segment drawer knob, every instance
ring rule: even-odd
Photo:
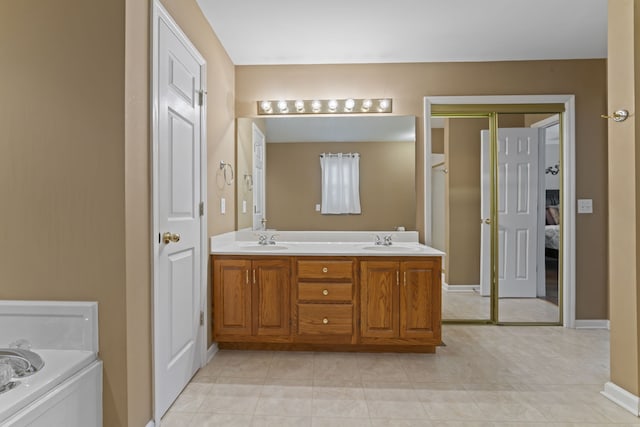
[[[324,289],[322,292],[323,295],[326,296],[330,293],[329,292],[327,289]]]
[[[323,267],[322,270],[323,273],[327,273],[328,272],[328,268],[327,267]]]
[[[325,325],[329,323],[329,319],[325,317],[324,319],[323,317],[322,323],[325,324]]]

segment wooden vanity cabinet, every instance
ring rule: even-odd
[[[225,258],[213,257],[213,333],[215,341],[259,342],[288,341],[290,334],[290,297],[291,267],[289,258],[275,258],[271,257],[259,259]]]
[[[441,333],[441,268],[439,259],[427,258],[426,259],[406,261],[398,260],[361,260],[360,265],[360,343],[365,344],[424,344],[439,345]]]
[[[249,349],[434,352],[436,346],[441,344],[441,259],[437,257],[390,257],[270,256],[213,255],[212,259],[213,287],[213,336],[222,348]]]
[[[296,262],[296,284],[294,297],[295,303],[295,329],[294,342],[303,343],[346,344],[355,342],[356,311],[354,309],[354,281],[356,274],[356,259],[334,258],[298,258]]]

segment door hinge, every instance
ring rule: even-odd
[[[204,104],[204,97],[206,93],[205,91],[199,91],[198,94],[198,104],[199,106],[203,106]]]
[[[204,203],[202,200],[199,205],[199,214],[200,216],[204,216]]]
[[[204,313],[202,310],[200,313],[199,323],[200,321],[200,326],[204,326]]]

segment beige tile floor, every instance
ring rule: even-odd
[[[603,385],[609,379],[608,332],[601,330],[572,330],[559,327],[527,327],[444,325],[443,336],[446,346],[438,348],[436,354],[313,353],[220,351],[208,365],[199,371],[163,419],[161,427],[250,426],[372,426],[619,426],[640,425],[640,420],[600,395]]]
[[[499,303],[499,321],[504,322],[558,322],[559,316],[559,310],[557,305],[543,299],[533,298],[500,298]],[[442,304],[443,318],[448,320],[457,319],[490,319],[490,298],[481,296],[478,292],[473,291],[457,292],[448,292],[443,289],[442,294]]]

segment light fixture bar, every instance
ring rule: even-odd
[[[318,99],[304,100],[300,99],[294,100],[265,100],[257,101],[257,107],[258,115],[281,115],[320,114],[351,114],[374,113],[392,113],[392,99],[388,98],[347,98],[345,99]]]

